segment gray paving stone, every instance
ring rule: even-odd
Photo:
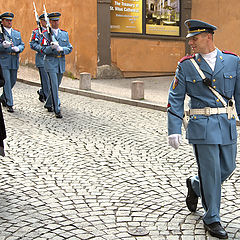
[[[185,183],[186,178],[197,173],[197,168],[192,149],[185,140],[177,151],[172,150],[167,144],[166,114],[155,110],[146,109],[73,95],[65,92],[60,92],[61,104],[63,119],[56,119],[54,114],[49,113],[43,108],[43,104],[38,101],[36,92],[38,88],[18,83],[14,87],[15,112],[11,114],[3,109],[7,129],[6,150],[6,157],[0,161],[0,239],[25,239],[36,240],[57,239],[136,240],[165,240],[212,239],[205,232],[201,219],[203,212],[200,204],[196,214],[190,214],[185,205],[186,188]],[[239,239],[239,219],[240,211],[238,207],[240,198],[239,167],[240,156],[237,156],[237,168],[234,174],[223,186],[222,207],[221,211],[223,224],[229,233],[230,239]],[[147,237],[132,237],[127,233],[129,228],[138,226],[146,227],[151,231]]]

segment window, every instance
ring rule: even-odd
[[[111,11],[111,32],[120,33],[132,33],[152,35],[180,36],[180,0],[111,0],[110,13]]]

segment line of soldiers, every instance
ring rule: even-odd
[[[59,22],[61,13],[57,12],[53,12],[48,14],[43,14],[39,17],[41,25],[41,30],[37,28],[33,30],[30,42],[30,46],[36,53],[35,62],[36,66],[39,70],[41,84],[41,88],[37,91],[40,101],[45,103],[44,106],[49,112],[54,112],[57,119],[58,118],[63,118],[60,110],[60,100],[58,94],[58,89],[65,71],[65,55],[69,54],[72,50],[72,46],[69,41],[69,37],[66,31],[59,29]],[[13,98],[12,91],[17,79],[17,71],[19,67],[19,54],[24,50],[25,46],[21,38],[21,35],[19,31],[12,28],[12,21],[14,17],[14,14],[10,12],[6,12],[0,15],[1,22],[0,35],[0,64],[5,82],[2,95],[0,97],[0,101],[4,107],[7,107],[7,112],[14,112],[13,105]],[[46,30],[48,20],[49,20],[51,32]]]

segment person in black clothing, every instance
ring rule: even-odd
[[[6,133],[4,120],[2,110],[1,103],[0,106],[0,156],[5,156],[4,147],[4,143],[3,141],[6,137]],[[1,65],[0,66],[0,87],[3,87],[5,83],[5,81],[3,77]]]

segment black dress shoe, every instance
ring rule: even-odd
[[[12,106],[7,106],[8,109],[7,110],[8,112],[13,113],[14,111]]]
[[[40,102],[44,102],[45,100],[45,96],[41,94],[39,90],[37,92],[39,96],[39,100]]]
[[[224,228],[222,227],[220,222],[213,222],[215,223],[207,224],[204,223],[204,227],[206,231],[207,230],[210,234],[212,236],[216,237],[220,239],[228,239],[228,235]]]
[[[191,178],[188,178],[186,181],[186,186],[187,184],[188,191],[186,199],[186,204],[189,210],[189,211],[194,212],[196,212],[198,201],[198,197],[194,191],[192,187],[191,180]]]
[[[53,112],[53,108],[51,107],[43,107],[45,108],[49,111],[47,112]]]
[[[61,112],[57,112],[59,113],[55,113],[56,118],[62,118],[62,116]]]

